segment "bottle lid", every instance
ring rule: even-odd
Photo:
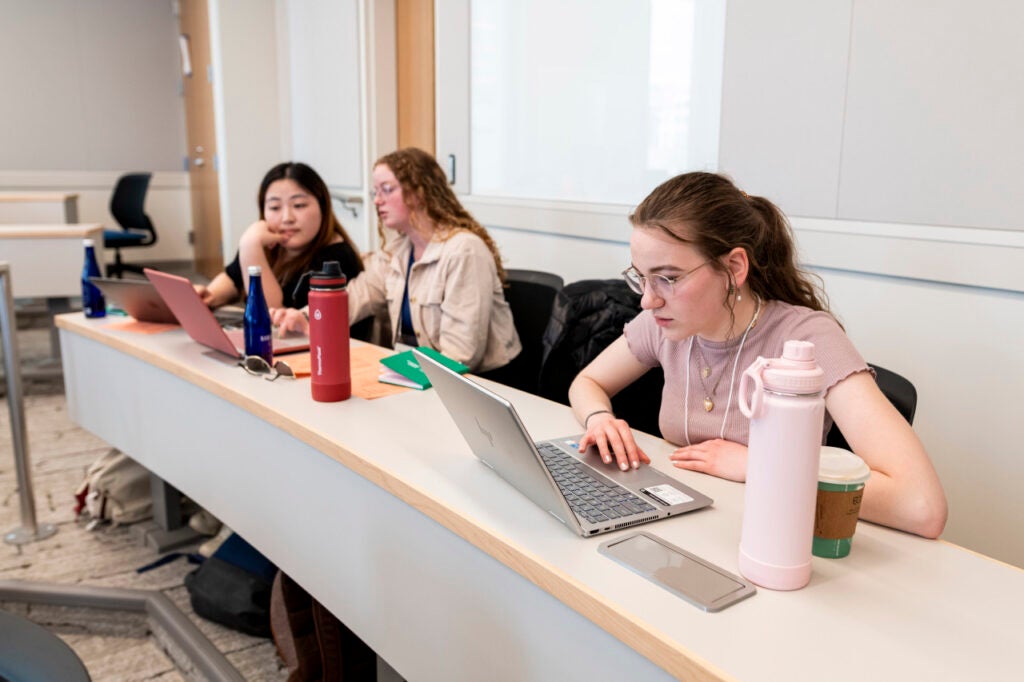
[[[783,356],[769,361],[763,372],[763,379],[766,390],[802,395],[820,393],[824,388],[825,379],[823,370],[816,364],[814,354],[814,344],[806,341],[789,340],[785,342]]]
[[[870,469],[860,457],[849,451],[842,448],[827,446],[821,448],[819,471],[819,481],[822,482],[843,485],[851,485],[866,482],[870,476]]]
[[[330,289],[339,289],[344,287],[347,283],[347,279],[342,270],[339,261],[326,261],[323,265],[323,269],[317,272],[313,272],[311,276],[310,283],[311,288]]]
[[[83,239],[83,246],[86,247],[93,247],[94,245],[94,240],[90,238],[87,238]]]
[[[247,271],[249,276],[261,276],[262,269],[260,265],[252,265],[247,267]]]

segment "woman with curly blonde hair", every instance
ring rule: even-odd
[[[414,346],[429,346],[481,373],[504,366],[520,352],[521,346],[503,290],[505,273],[497,247],[488,233],[463,207],[449,185],[443,171],[431,154],[416,148],[406,148],[384,155],[375,163],[372,171],[374,204],[378,215],[382,249],[366,258],[366,271],[351,281],[348,286],[350,323],[385,312],[391,324],[392,342]],[[274,320],[288,326],[303,326],[304,320],[291,318]]]

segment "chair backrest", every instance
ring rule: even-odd
[[[157,238],[155,229],[149,217],[144,211],[144,204],[152,173],[145,173],[130,173],[122,175],[117,182],[110,201],[110,212],[120,226],[126,230],[143,231],[149,233],[145,241],[139,245],[148,245],[154,243]]]
[[[640,312],[640,296],[631,291],[622,279],[606,280],[583,280],[566,285],[555,299],[548,328],[544,335],[544,348],[538,384],[539,395],[568,405],[568,387],[577,374],[606,347],[622,335],[624,325]],[[660,367],[651,369],[638,380],[624,389],[612,399],[613,411],[633,427],[652,434],[660,434],[658,422],[665,376]]]
[[[505,297],[511,309],[515,328],[522,345],[522,352],[505,367],[487,375],[487,377],[525,391],[537,394],[537,383],[543,351],[542,339],[550,318],[552,306],[556,296],[563,286],[563,279],[556,274],[533,270],[511,269],[506,271],[508,285],[505,291]]]
[[[871,363],[867,363],[876,371],[876,383],[882,392],[905,419],[912,425],[916,413],[917,393],[913,384],[902,376],[892,371]],[[834,423],[826,437],[826,445],[850,449],[845,437]]]

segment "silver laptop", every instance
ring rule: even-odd
[[[649,466],[623,473],[612,464],[604,465],[596,455],[580,454],[577,449],[579,435],[534,443],[510,402],[469,379],[445,367],[423,354],[412,350],[455,423],[477,457],[509,483],[580,536],[591,536],[661,519],[710,506],[714,500]]]
[[[97,277],[90,277],[90,281],[100,289],[107,301],[123,310],[136,320],[145,322],[177,324],[177,320],[149,279],[116,279]]]

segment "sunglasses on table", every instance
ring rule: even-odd
[[[283,360],[277,360],[272,365],[263,358],[259,356],[246,356],[237,363],[248,373],[255,376],[262,376],[269,381],[274,381],[282,376],[290,378],[295,378],[295,374],[291,367]]]

